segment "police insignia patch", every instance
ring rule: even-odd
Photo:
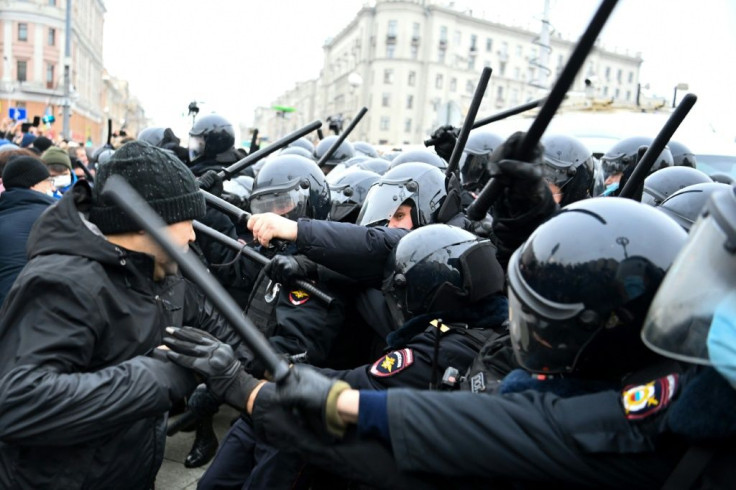
[[[414,361],[414,357],[412,349],[405,348],[400,350],[390,352],[379,359],[371,366],[370,371],[371,374],[376,377],[387,377],[392,376],[402,371],[412,365]]]
[[[622,400],[627,419],[632,420],[638,420],[649,416],[659,411],[668,405],[674,396],[678,387],[678,374],[672,374],[643,385],[631,386],[625,388],[622,393]]]
[[[303,304],[307,302],[310,298],[309,294],[301,290],[294,290],[289,293],[289,300],[293,305],[298,306]]]

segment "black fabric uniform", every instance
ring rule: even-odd
[[[78,211],[90,205],[90,188],[82,180],[35,223],[28,240],[30,260],[11,289],[0,315],[0,488],[150,488],[163,458],[166,413],[171,407],[171,398],[184,396],[195,384],[193,377],[182,386],[181,368],[148,356],[161,344],[165,326],[188,324],[208,331],[237,348],[241,341],[194,286],[176,275],[159,282],[152,281],[154,262],[149,255],[124,250],[107,241],[90,223],[82,220]]]

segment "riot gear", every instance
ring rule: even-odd
[[[211,114],[198,119],[192,128],[189,133],[189,154],[191,163],[200,158],[213,159],[219,154],[228,151],[234,147],[235,139],[235,135],[233,127],[231,123],[221,116],[215,114]]]
[[[576,138],[565,135],[547,135],[540,140],[544,148],[542,171],[546,181],[555,185],[562,191],[563,196],[559,203],[561,207],[591,196],[593,192],[595,169],[595,162],[591,151],[581,142]]]
[[[300,146],[289,146],[280,151],[278,155],[288,155],[290,154],[297,155],[313,160],[314,158],[313,153],[304,148]]]
[[[511,337],[517,359],[526,370],[539,373],[578,373],[598,379],[618,379],[625,374],[646,364],[653,354],[639,341],[640,329],[650,303],[661,281],[686,239],[686,233],[673,222],[651,207],[627,199],[611,198],[592,198],[572,204],[535,230],[525,243],[514,252],[508,267]],[[583,243],[580,236],[589,237]]]
[[[357,216],[371,186],[380,179],[380,175],[366,170],[354,170],[343,174],[337,177],[332,177],[334,172],[329,175],[327,179],[330,186],[330,193],[332,201],[332,206],[330,212],[330,220],[335,221],[340,221],[355,222]]]
[[[338,147],[327,161],[322,164],[326,166],[332,167],[351,158],[356,154],[351,143],[346,140],[344,140]],[[322,157],[332,146],[339,137],[335,135],[327,136],[318,143],[314,151],[314,156],[316,161],[320,161]]]
[[[490,178],[489,168],[490,156],[493,151],[504,142],[503,138],[493,133],[476,131],[478,132],[471,132],[468,138],[461,157],[459,161],[460,179],[464,189],[474,191],[483,187]]]
[[[373,146],[366,142],[360,141],[352,143],[357,156],[358,155],[362,155],[371,158],[377,158],[379,157],[378,153]]]
[[[302,137],[290,143],[286,148],[302,148],[306,150],[311,154],[313,154],[315,150],[314,146],[306,137]],[[311,155],[310,158],[314,158]]]
[[[709,183],[713,181],[704,173],[693,168],[685,167],[668,167],[655,172],[647,177],[644,182],[644,186],[642,202],[654,206],[658,206],[671,195],[679,190],[692,185],[703,183]]]
[[[673,159],[673,164],[676,166],[682,166],[696,168],[697,159],[690,149],[680,142],[670,140],[667,145],[672,153]]]
[[[417,163],[417,162],[429,164],[443,171],[447,168],[447,162],[433,152],[426,150],[411,150],[413,151],[401,152],[390,162],[389,169],[392,169],[400,165],[408,163]]]
[[[357,220],[357,224],[365,226],[385,225],[403,203],[407,203],[412,205],[411,216],[414,228],[437,222],[437,217],[447,195],[445,184],[445,175],[437,168],[425,163],[407,163],[391,169],[383,175],[379,181],[369,191]]]
[[[712,193],[723,190],[728,190],[730,186],[720,183],[702,183],[689,186],[678,191],[662,202],[657,208],[673,219],[686,230],[689,231],[710,197]]]
[[[381,175],[385,174],[388,170],[390,165],[389,161],[382,158],[372,158],[374,159],[365,160],[357,164],[357,167],[361,169],[371,171],[377,173]]]
[[[360,154],[351,158],[344,162],[337,164],[334,168],[328,175],[336,178],[340,176],[346,172],[350,168],[355,166],[364,161],[369,160],[369,157]]]
[[[601,159],[601,163],[604,175],[604,181],[613,175],[621,173],[628,169],[633,167],[637,162],[639,148],[643,146],[648,147],[653,142],[653,138],[645,137],[630,137],[620,141],[605,153]],[[665,147],[651,168],[650,173],[654,172],[662,168],[673,166],[673,158],[669,148]]]
[[[140,141],[144,141],[149,144],[153,146],[161,148],[164,142],[164,134],[165,128],[161,127],[150,127],[145,129],[144,129],[138,134],[137,139]]]
[[[330,191],[324,175],[315,162],[297,155],[284,155],[271,159],[263,165],[255,178],[253,189],[250,199],[250,206],[253,213],[273,212],[294,220],[300,217],[306,217],[316,219],[326,219],[330,209]]]
[[[462,309],[504,290],[504,273],[495,256],[495,247],[487,240],[481,240],[471,233],[448,225],[434,224],[409,233],[401,239],[393,251],[384,279],[383,292],[395,323],[399,326],[409,319],[423,314]]]

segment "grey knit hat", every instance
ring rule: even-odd
[[[192,173],[184,164],[171,154],[141,141],[132,141],[120,147],[108,161],[99,167],[95,181],[93,200],[89,218],[105,234],[115,234],[136,231],[141,229],[124,211],[111,202],[102,198],[101,194],[110,175],[121,175],[162,218],[168,224],[195,219],[201,219],[205,213],[205,202]]]

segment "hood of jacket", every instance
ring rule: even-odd
[[[56,203],[55,199],[40,192],[31,189],[21,188],[8,188],[0,196],[0,213],[10,209],[28,205],[50,205]]]

